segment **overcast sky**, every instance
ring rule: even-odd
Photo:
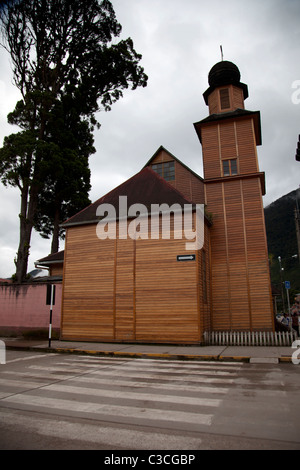
[[[249,97],[245,102],[246,109],[261,112],[262,132],[262,146],[258,147],[260,170],[265,172],[267,193],[263,200],[265,206],[298,187],[300,183],[300,163],[295,161],[295,152],[300,131],[300,0],[113,0],[116,15],[123,28],[121,37],[133,39],[135,48],[143,57],[141,64],[149,77],[148,86],[134,91],[126,91],[123,98],[107,113],[99,113],[100,130],[95,131],[95,145],[97,152],[90,159],[92,189],[89,197],[94,201],[139,171],[161,145],[203,177],[201,145],[192,124],[208,116],[208,109],[201,94],[208,88],[208,74],[213,65],[221,60],[220,45],[223,45],[224,59],[234,62],[241,72],[241,81],[248,85]],[[6,189],[0,182],[0,277],[10,277],[15,270],[13,261],[18,249],[20,196],[17,189]],[[18,91],[12,84],[12,75],[8,54],[0,49],[0,146],[4,137],[18,130],[6,123],[6,116],[14,107],[19,97]],[[44,240],[35,232],[32,237],[28,271],[34,269],[34,262],[50,253],[50,240]],[[62,241],[60,249],[65,248]]]

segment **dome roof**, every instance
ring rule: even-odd
[[[239,70],[237,66],[233,63],[228,61],[221,61],[213,66],[209,73],[208,78],[209,86],[216,87],[240,82],[241,75]]]
[[[248,88],[246,84],[240,82],[241,76],[240,72],[237,66],[233,63],[229,61],[222,61],[215,64],[211,69],[208,76],[209,88],[204,92],[203,96],[206,104],[208,104],[208,96],[218,87],[229,85],[233,85],[242,89],[245,100],[248,96]]]

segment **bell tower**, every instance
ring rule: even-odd
[[[212,67],[208,76],[209,87],[203,94],[204,99],[209,108],[209,116],[194,125],[202,146],[204,173],[205,203],[213,218],[210,243],[211,249],[211,277],[212,331],[274,331],[274,325],[267,245],[262,197],[265,193],[265,174],[259,170],[257,146],[261,145],[261,134],[260,111],[246,111],[244,103],[248,96],[248,86],[240,81],[241,77],[238,67],[231,62],[223,60]]]

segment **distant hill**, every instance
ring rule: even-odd
[[[280,256],[284,258],[292,256],[298,252],[297,245],[296,232],[294,216],[294,211],[296,204],[296,198],[297,190],[295,190],[282,197],[269,205],[264,210],[265,214],[266,228],[269,253],[272,253],[276,257]]]
[[[291,290],[300,292],[300,266],[299,259],[293,256],[298,253],[298,250],[294,212],[296,205],[296,198],[298,192],[298,203],[300,206],[300,191],[294,190],[272,203],[264,209],[265,217],[269,256],[270,260],[271,278],[273,285],[280,289],[281,288],[280,279],[280,271],[278,257],[280,256],[282,260],[282,266],[285,270],[282,272],[283,280],[291,280]]]

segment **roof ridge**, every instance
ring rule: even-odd
[[[97,223],[98,219],[96,215],[95,207],[101,204],[109,203],[115,208],[117,219],[119,211],[119,199],[122,194],[122,187],[124,187],[124,196],[127,196],[128,208],[133,204],[138,203],[144,204],[148,208],[153,204],[161,204],[166,203],[172,206],[175,202],[183,206],[186,204],[195,204],[192,200],[183,195],[180,191],[169,183],[151,168],[147,166],[127,180],[119,185],[73,216],[64,222],[61,226],[66,226],[76,224]]]

